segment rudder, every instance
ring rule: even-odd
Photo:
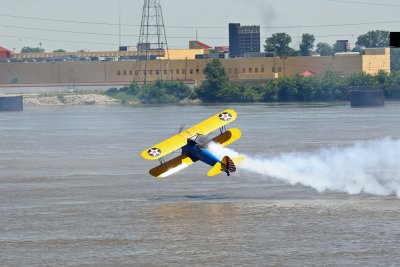
[[[222,164],[225,166],[225,170],[229,176],[229,172],[234,172],[236,171],[236,167],[233,161],[229,156],[225,156],[222,161]]]
[[[236,167],[233,160],[228,156],[225,156],[221,162],[217,162],[208,173],[207,175],[210,176],[214,176],[219,174],[222,172],[226,172],[227,175],[230,176],[230,173],[236,171]]]

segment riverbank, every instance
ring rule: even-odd
[[[35,106],[58,105],[110,105],[121,104],[121,101],[106,95],[96,94],[68,94],[46,95],[47,94],[41,95],[34,95],[24,95],[24,105],[29,106]]]
[[[74,105],[111,105],[126,104],[131,105],[140,104],[140,102],[133,100],[129,101],[121,99],[117,99],[110,96],[99,93],[91,93],[86,94],[82,93],[78,94],[65,93],[51,94],[1,94],[0,92],[0,96],[9,96],[22,95],[23,97],[24,106],[51,106]],[[202,102],[197,99],[184,99],[180,101],[179,100],[179,104],[199,104]]]

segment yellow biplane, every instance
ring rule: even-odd
[[[223,159],[220,159],[213,154],[198,140],[205,136],[219,129],[219,134],[210,141],[226,146],[241,138],[241,131],[236,128],[226,129],[226,125],[232,122],[238,117],[234,110],[229,109],[221,112],[205,120],[154,146],[142,151],[141,156],[147,160],[160,160],[160,165],[150,170],[149,173],[158,178],[163,178],[175,173],[189,166],[194,162],[199,160],[213,167],[208,173],[208,176],[214,176],[224,171],[229,176],[231,172],[236,172],[235,164],[244,159],[240,157],[232,159],[226,155]],[[168,161],[164,161],[164,156],[178,149],[182,151],[180,155]]]

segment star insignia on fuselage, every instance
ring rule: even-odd
[[[226,121],[230,121],[232,119],[232,115],[230,113],[226,112],[222,113],[219,115],[220,120]]]
[[[161,150],[157,148],[152,148],[148,150],[148,154],[153,157],[159,157],[157,156],[161,155]]]

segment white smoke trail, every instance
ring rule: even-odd
[[[288,153],[272,158],[253,158],[245,155],[246,159],[236,167],[243,170],[282,180],[292,185],[299,184],[312,187],[319,192],[323,192],[328,190],[342,192],[350,194],[369,193],[369,194],[385,196],[394,193],[400,198],[400,139],[394,139],[387,138],[383,139],[371,141],[362,143],[358,143],[346,148],[332,148],[320,150],[312,153]],[[210,144],[209,148],[212,152],[221,157],[227,155],[234,157],[239,154],[231,149],[224,148],[218,144]]]

